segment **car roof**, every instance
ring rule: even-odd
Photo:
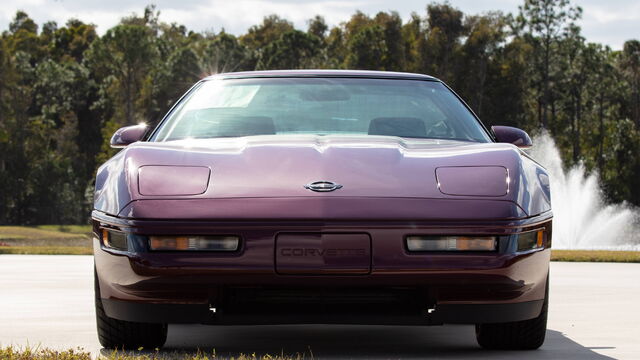
[[[216,79],[250,78],[271,77],[345,77],[374,78],[409,79],[417,80],[440,81],[432,76],[422,74],[399,72],[380,71],[358,70],[266,70],[264,71],[256,71],[234,72],[216,74],[206,77],[205,80]]]

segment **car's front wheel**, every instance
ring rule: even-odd
[[[481,324],[476,324],[476,338],[479,345],[484,348],[489,349],[531,350],[539,348],[544,342],[546,333],[549,296],[549,279],[547,278],[545,298],[541,312],[538,317],[528,320],[507,323]]]
[[[155,324],[124,321],[108,317],[105,312],[100,296],[100,290],[96,275],[94,288],[95,292],[95,306],[98,337],[101,345],[106,348],[117,349],[154,349],[162,347],[166,341],[168,329],[167,324]]]

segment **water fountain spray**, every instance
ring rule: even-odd
[[[563,249],[596,249],[619,250],[640,250],[640,210],[626,203],[616,204],[608,204],[605,200],[602,190],[598,182],[598,175],[596,171],[588,173],[582,164],[576,165],[565,171],[558,149],[554,141],[548,133],[542,133],[533,139],[534,146],[528,153],[548,170],[551,182],[552,206],[554,215],[553,234],[553,240],[554,248]]]

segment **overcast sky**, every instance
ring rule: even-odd
[[[406,20],[413,11],[424,16],[426,5],[432,0],[273,0],[269,1],[257,0],[104,0],[1,0],[0,4],[0,29],[5,30],[18,9],[26,11],[39,25],[52,19],[62,26],[68,19],[73,17],[96,24],[100,34],[118,23],[119,19],[134,12],[141,14],[147,4],[154,3],[161,12],[160,19],[165,22],[175,22],[186,25],[190,29],[198,31],[209,30],[218,31],[223,28],[228,32],[235,34],[242,34],[252,25],[259,23],[264,16],[275,13],[293,22],[297,28],[306,29],[306,21],[317,14],[323,15],[329,25],[334,25],[346,20],[358,9],[372,16],[379,11],[395,10]],[[574,0],[573,3],[583,7],[584,14],[580,24],[588,41],[608,44],[614,49],[620,49],[626,39],[640,39],[640,0]],[[451,4],[467,14],[476,14],[499,9],[504,12],[515,12],[523,0],[450,0]]]

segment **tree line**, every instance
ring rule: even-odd
[[[331,28],[320,15],[309,19],[306,29],[296,29],[291,22],[273,14],[238,37],[226,32],[194,32],[179,24],[161,22],[155,6],[148,6],[142,15],[131,14],[99,37],[95,25],[70,18],[63,27],[51,21],[39,26],[24,12],[19,10],[0,38],[0,224],[82,223],[89,219],[94,174],[98,165],[116,152],[107,145],[111,134],[119,127],[140,122],[157,123],[173,103],[197,80],[212,73],[262,69],[327,68],[402,71],[430,74],[445,81],[462,96],[487,125],[498,124],[516,126],[535,134],[544,128],[556,139],[566,164],[583,163],[588,170],[598,172],[609,200],[640,204],[640,41],[627,41],[618,52],[604,45],[586,41],[577,23],[583,11],[566,0],[525,0],[516,14],[490,12],[478,15],[466,14],[447,3],[431,3],[405,21],[395,12],[379,12],[373,17],[357,11],[349,20]]]

